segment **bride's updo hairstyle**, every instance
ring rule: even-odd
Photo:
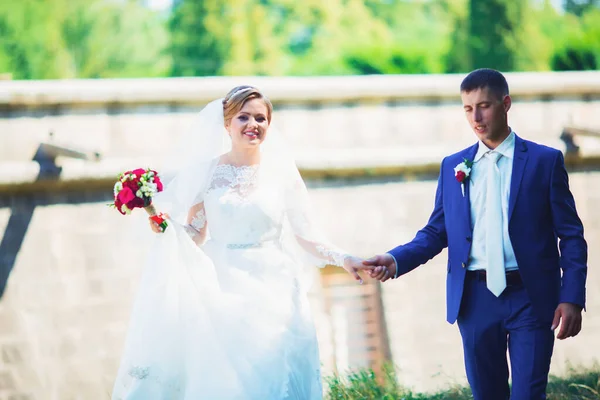
[[[272,104],[268,98],[260,92],[260,90],[252,86],[246,85],[233,88],[226,96],[223,100],[223,107],[224,121],[225,125],[229,124],[232,119],[244,106],[247,101],[254,99],[261,99],[267,108],[267,119],[270,124],[273,108]]]

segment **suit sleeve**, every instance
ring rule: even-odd
[[[443,182],[444,160],[441,165],[436,192],[435,199],[434,209],[426,226],[422,229],[418,231],[414,239],[409,243],[396,247],[388,252],[394,259],[396,263],[396,273],[395,278],[408,272],[425,263],[440,253],[447,245],[447,236],[445,222],[443,203]]]
[[[562,271],[562,281],[560,297],[560,302],[572,303],[585,308],[585,289],[587,274],[587,244],[584,238],[584,232],[583,225],[577,213],[573,196],[569,188],[568,177],[564,163],[564,156],[558,151],[553,167],[550,194],[552,216],[555,233],[559,240],[560,258],[560,263]]]

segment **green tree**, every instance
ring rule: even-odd
[[[380,11],[374,13],[377,18],[384,21],[391,34],[390,67],[387,73],[440,73],[445,71],[446,67],[444,55],[448,53],[452,43],[451,36],[453,29],[453,9],[459,3],[464,4],[464,0],[433,0],[425,2],[382,2],[378,0],[371,1],[379,4]]]
[[[170,58],[163,52],[168,37],[164,25],[158,14],[143,7],[141,2],[136,0],[109,2],[98,0],[23,0],[16,2],[0,2],[0,72],[11,72],[13,79],[103,78],[109,77],[159,76],[166,73]]]
[[[567,47],[555,53],[552,59],[552,69],[558,71],[569,71],[596,70],[598,66],[595,53],[586,46],[576,45]]]
[[[469,12],[467,0],[457,0],[446,2],[448,13],[451,25],[451,30],[448,36],[451,40],[447,51],[443,56],[444,72],[451,73],[466,73],[472,69],[471,58],[469,44]]]
[[[443,6],[446,1],[436,0],[425,2],[404,2],[373,0],[332,0],[327,2],[319,1],[311,1],[310,16],[304,15],[304,27],[299,29],[301,41],[301,52],[295,52],[294,74],[317,74],[321,75],[346,74],[374,74],[443,72],[444,66],[442,56],[450,45],[449,35],[451,26],[447,11]]]
[[[8,72],[17,79],[85,78],[152,76],[262,75],[324,75],[465,72],[478,67],[491,67],[506,71],[523,71],[596,68],[600,63],[600,0],[565,1],[566,13],[557,11],[550,0],[438,0],[416,1],[364,0],[175,0],[170,12],[158,13],[145,7],[146,0],[20,0],[15,2],[0,2],[0,73]]]
[[[523,2],[520,23],[516,28],[514,32],[514,44],[513,55],[515,71],[545,71],[550,69],[550,62],[554,49],[553,37],[555,37],[557,29],[556,25],[560,25],[562,16],[560,16],[550,0],[545,0],[540,3],[535,1],[531,1]],[[555,33],[549,32],[548,28],[552,29],[551,25],[547,23],[545,27],[542,26],[542,21],[553,21]]]
[[[578,16],[584,15],[583,14],[593,8],[600,8],[600,0],[563,0],[563,6],[566,11],[574,14]]]
[[[64,70],[68,68],[69,57],[63,43],[60,28],[60,24],[64,17],[66,3],[62,0],[24,0],[17,2],[0,2],[0,70],[11,73],[14,79],[44,79],[61,77]]]
[[[580,17],[570,14],[566,15],[563,22],[563,30],[562,35],[555,40],[555,50],[551,60],[551,65],[553,70],[563,71],[568,70],[597,70],[600,66],[600,9],[594,8],[590,8]]]
[[[108,78],[112,77],[163,76],[168,72],[170,61],[166,49],[168,42],[168,34],[165,23],[157,13],[142,6],[140,2],[131,0],[121,3],[96,0],[70,0],[68,12],[62,26],[62,34],[71,59],[72,76],[83,78]]]
[[[279,19],[277,17],[279,2],[264,0],[260,1],[250,0],[229,0],[226,11],[227,21],[217,21],[223,39],[224,51],[227,56],[221,71],[224,75],[285,75],[285,33],[277,32]]]
[[[310,45],[305,52],[297,57],[297,62],[294,66],[294,74],[339,75],[368,73],[370,74],[383,73],[385,69],[387,50],[392,42],[386,25],[375,17],[361,0],[331,0],[327,2],[319,1],[313,1],[311,5],[311,12],[308,19],[310,28]]]
[[[223,2],[216,0],[176,0],[173,5],[173,10],[169,24],[170,34],[170,52],[172,59],[172,65],[171,76],[197,76],[216,75],[223,65],[225,55],[219,41],[220,37],[211,32],[211,24],[206,22],[211,13],[218,15],[223,12]],[[215,24],[218,29],[218,16]]]
[[[516,69],[515,55],[518,48],[518,29],[522,20],[524,2],[509,0],[469,0],[469,33],[468,44],[470,61],[472,68],[490,67],[504,71],[512,71]]]
[[[277,1],[232,0],[225,1],[217,0],[180,0],[175,3],[172,17],[169,25],[171,32],[171,52],[173,59],[172,75],[178,76],[235,75],[279,75],[284,73],[285,55],[283,47],[285,38],[281,32],[277,32],[278,14]]]

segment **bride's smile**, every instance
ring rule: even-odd
[[[253,147],[261,144],[265,139],[269,125],[268,110],[262,99],[253,99],[246,102],[240,111],[234,116],[226,127],[232,139],[232,148],[247,148],[249,145]]]

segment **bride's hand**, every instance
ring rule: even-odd
[[[154,221],[153,222],[152,217],[148,217],[148,218],[152,231],[156,233],[163,233],[163,229]],[[160,213],[159,215],[165,219],[169,218],[168,214],[164,214]]]
[[[344,264],[343,268],[351,275],[361,284],[363,283],[363,279],[361,277],[358,273],[359,270],[371,269],[374,267],[366,266],[363,262],[363,260],[357,257],[349,256],[344,259]]]

